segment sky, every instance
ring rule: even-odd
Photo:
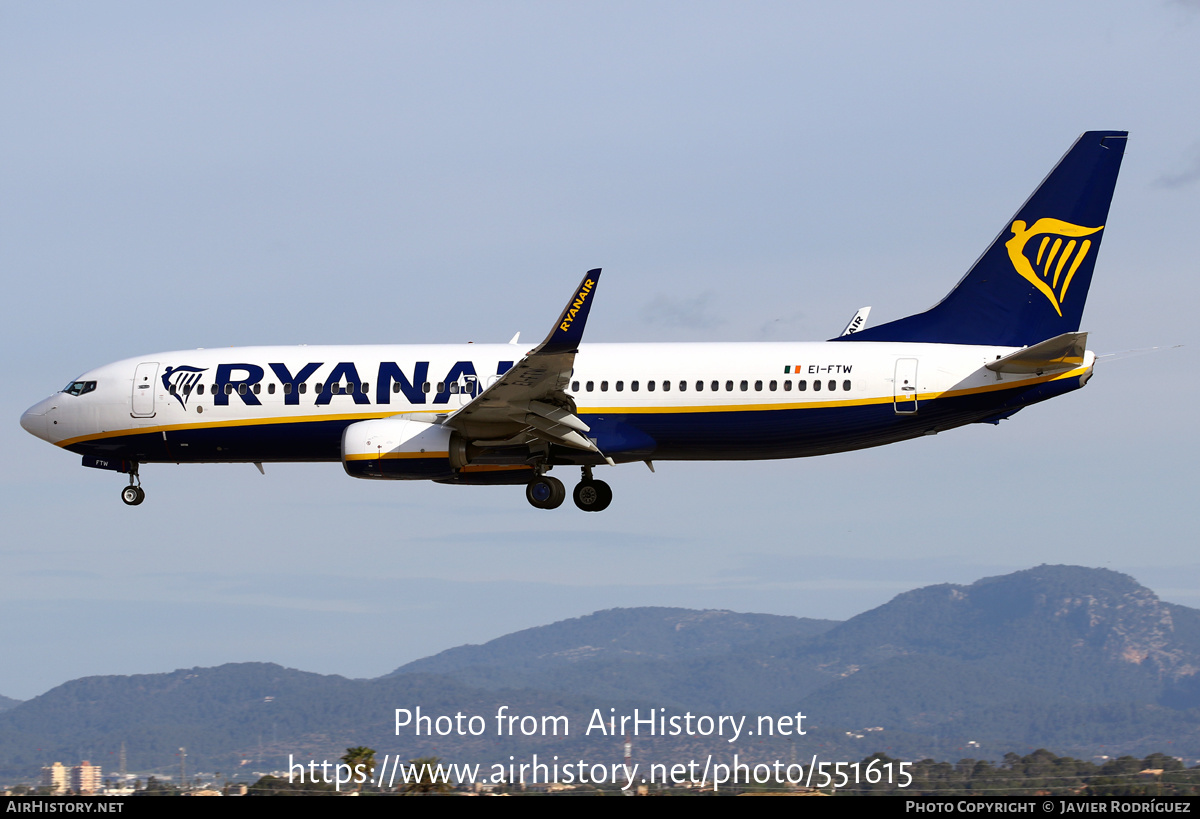
[[[1200,213],[1200,2],[937,3],[206,3],[7,3],[0,6],[0,330],[8,388],[0,392],[4,536],[0,540],[0,695],[28,699],[73,678],[254,661],[367,678],[443,649],[617,606],[682,606],[844,619],[922,585],[965,582],[1052,562],[1126,571],[1169,601],[1199,607],[1196,380],[1178,376],[1198,346],[1195,229]],[[828,339],[868,303],[873,325],[928,308],[952,287],[1083,130],[1131,131],[1083,323],[1096,353],[1185,345],[1100,365],[1088,387],[1005,420],[873,450],[796,461],[628,464],[604,473],[616,497],[604,514],[533,510],[519,488],[355,481],[334,465],[147,465],[147,503],[131,509],[118,500],[124,476],[93,469],[20,429],[19,414],[92,366],[158,351],[262,344],[492,342],[543,337],[584,270],[605,269],[587,327],[588,341],[776,341]]]

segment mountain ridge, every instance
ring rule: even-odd
[[[392,711],[419,705],[429,714],[478,714],[490,720],[503,705],[510,714],[561,714],[584,726],[597,709],[659,708],[703,714],[809,714],[810,734],[789,748],[819,747],[823,757],[862,758],[885,743],[891,755],[934,758],[971,741],[976,756],[997,757],[1030,744],[1088,756],[1103,745],[1106,753],[1147,753],[1170,746],[1174,753],[1200,755],[1200,611],[1165,602],[1127,575],[1105,569],[1044,565],[963,585],[940,584],[913,589],[843,622],[722,611],[661,608],[609,609],[433,654],[373,680],[355,680],[258,662],[178,670],[165,674],[80,678],[0,712],[0,772],[29,771],[81,749],[96,759],[112,758],[114,744],[129,742],[131,765],[152,766],[185,745],[194,764],[229,771],[251,756],[270,768],[291,754],[330,758],[359,743],[408,758],[434,754],[494,761],[497,754],[592,753],[596,743],[581,736],[522,738],[396,735]],[[639,737],[642,754],[730,752],[724,739],[682,738],[674,743]],[[771,743],[756,737],[757,753],[769,753]]]

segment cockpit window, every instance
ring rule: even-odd
[[[79,396],[96,390],[97,381],[75,381],[65,387],[62,392],[75,396]]]

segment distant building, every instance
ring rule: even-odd
[[[81,764],[71,767],[71,787],[76,793],[85,794],[98,793],[102,788],[101,766],[93,765],[85,759]]]
[[[56,762],[52,765],[41,768],[41,786],[50,788],[53,794],[61,794],[65,793],[68,787],[68,770],[61,762]]]

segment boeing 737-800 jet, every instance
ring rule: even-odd
[[[553,509],[566,499],[564,484],[548,473],[557,466],[582,469],[572,499],[584,511],[601,511],[613,498],[608,484],[592,476],[596,467],[637,461],[774,459],[819,455],[888,444],[979,422],[997,423],[1027,406],[1082,387],[1092,375],[1094,358],[1079,327],[1126,141],[1126,131],[1095,131],[1081,136],[953,290],[928,311],[864,330],[866,313],[860,310],[841,337],[818,343],[582,344],[601,270],[589,270],[545,340],[530,350],[510,344],[226,348],[149,354],[90,370],[24,413],[21,426],[40,438],[82,456],[83,464],[129,474],[121,497],[130,506],[143,502],[139,466],[149,463],[340,461],[351,477],[467,484],[523,484],[533,507]]]

